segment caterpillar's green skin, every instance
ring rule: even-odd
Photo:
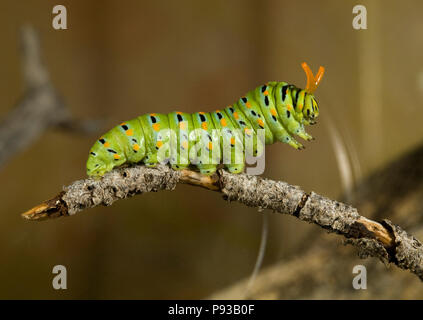
[[[284,82],[270,82],[249,92],[232,105],[222,110],[217,110],[209,113],[199,112],[193,114],[174,112],[167,114],[146,114],[121,124],[112,129],[100,138],[91,149],[87,164],[87,175],[99,177],[112,169],[125,163],[137,163],[142,161],[146,166],[155,166],[158,162],[158,152],[164,152],[165,156],[172,159],[172,169],[179,170],[188,167],[189,157],[190,152],[199,153],[199,149],[204,148],[212,159],[213,151],[220,156],[223,143],[232,144],[231,163],[224,166],[232,173],[239,173],[243,171],[245,166],[242,148],[244,141],[242,136],[237,135],[231,136],[232,129],[240,129],[251,135],[255,135],[257,129],[265,129],[265,144],[271,144],[279,140],[299,150],[304,147],[291,136],[296,135],[306,140],[314,139],[304,130],[304,125],[314,124],[319,112],[318,104],[312,94]],[[216,171],[217,164],[209,164],[195,163],[201,173],[210,174]],[[168,141],[172,145],[177,145],[177,152],[162,149]],[[163,129],[172,129],[178,135],[167,134]],[[213,133],[213,129],[222,129],[220,136]],[[254,150],[258,149],[256,140],[254,140]],[[235,149],[235,144],[242,146]]]

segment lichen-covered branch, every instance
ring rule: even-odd
[[[0,123],[0,167],[11,157],[29,145],[41,135],[47,129],[53,127],[58,127],[76,132],[89,133],[98,130],[98,125],[94,122],[87,126],[85,121],[78,121],[72,118],[70,113],[50,81],[48,72],[42,62],[39,42],[35,31],[31,27],[27,26],[22,28],[21,35],[22,69],[25,86],[24,95]]]
[[[162,190],[173,190],[178,183],[186,183],[221,192],[226,200],[240,202],[248,206],[291,215],[301,220],[313,223],[327,230],[344,236],[348,242],[359,248],[360,256],[365,257],[370,256],[377,257],[385,263],[392,263],[415,274],[423,281],[423,247],[422,243],[388,220],[377,222],[359,215],[356,209],[346,204],[326,198],[313,192],[307,193],[297,186],[293,186],[281,181],[275,181],[256,176],[244,174],[231,174],[223,170],[211,176],[205,176],[191,170],[175,171],[168,166],[160,165],[156,168],[149,168],[140,165],[132,167],[119,168],[107,173],[102,179],[96,180],[91,178],[76,181],[67,187],[53,199],[46,201],[24,213],[23,217],[29,220],[39,220],[72,215],[78,212],[100,205],[109,205],[118,200],[147,192],[156,192]]]
[[[340,245],[325,233],[317,233],[316,230],[303,238],[304,244],[298,244],[298,248],[294,255],[284,255],[284,258],[261,270],[247,294],[245,292],[249,282],[249,277],[240,280],[211,294],[206,298],[219,299],[236,299],[244,296],[249,299],[371,299],[375,297],[386,299],[411,299],[423,296],[423,285],[409,274],[393,269],[387,269],[374,258],[361,264],[366,266],[368,283],[367,290],[352,290],[351,281],[356,274],[352,273],[354,267],[359,263],[351,248]],[[376,221],[387,217],[411,232],[420,239],[423,239],[423,207],[421,199],[423,198],[423,145],[419,145],[401,155],[384,166],[379,168],[357,184],[353,191],[352,204],[361,213],[365,213],[366,217]]]

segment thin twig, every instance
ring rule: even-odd
[[[178,183],[186,183],[222,193],[225,200],[240,202],[248,206],[291,215],[301,220],[316,224],[330,232],[336,233],[345,237],[348,243],[355,245],[358,249],[361,257],[373,256],[377,257],[385,263],[392,263],[415,274],[423,281],[423,248],[422,243],[388,220],[377,222],[359,215],[356,209],[346,204],[326,198],[313,192],[307,193],[298,187],[290,185],[281,181],[275,181],[256,176],[244,174],[231,174],[225,171],[221,171],[211,176],[205,176],[191,170],[175,171],[167,166],[160,165],[156,168],[149,168],[138,165],[133,167],[119,168],[107,173],[102,179],[96,180],[91,178],[76,181],[68,186],[54,198],[39,205],[22,214],[27,220],[41,220],[72,215],[78,212],[100,205],[110,205],[115,201],[146,192],[156,192],[162,190],[173,190]]]

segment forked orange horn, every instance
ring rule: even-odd
[[[315,78],[310,68],[305,61],[302,64],[302,68],[303,68],[306,74],[307,78],[307,82],[305,90],[309,93],[313,93],[315,91],[319,84],[323,76],[325,69],[321,65]]]

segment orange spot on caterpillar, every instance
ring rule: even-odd
[[[118,159],[117,160],[121,158],[120,155],[116,154],[113,155],[114,159]]]
[[[178,112],[174,112],[177,113],[175,114],[182,115],[182,112],[176,111]]]
[[[159,149],[163,144],[163,142],[161,141],[157,141],[156,145]]]
[[[276,117],[277,115],[276,109],[271,109],[270,111],[272,115]]]
[[[154,116],[153,117],[157,115],[155,113],[151,113],[150,116]]]
[[[228,126],[227,125],[226,119],[224,118],[223,117],[220,121],[221,125],[224,127]]]
[[[152,125],[152,126],[155,131],[159,131],[160,129],[160,123],[156,123]]]
[[[264,124],[262,120],[261,119],[257,119],[257,123],[262,127],[264,127]]]
[[[204,115],[206,113],[204,112],[197,112],[200,114]]]
[[[184,149],[188,149],[188,142],[187,141],[183,141],[182,144],[182,146]]]
[[[181,130],[185,130],[186,128],[186,123],[187,122],[183,121],[179,123],[179,127]]]
[[[299,104],[298,107],[299,110],[302,110],[303,109],[303,105]]]
[[[263,95],[267,96],[269,94],[268,90],[265,90],[263,93]]]
[[[107,148],[111,145],[110,144],[109,142],[105,142],[104,145],[105,148]]]
[[[247,108],[251,108],[251,103],[250,102],[246,102],[245,104]]]
[[[208,149],[211,150],[212,150],[213,146],[212,142],[209,142],[208,145]]]
[[[126,125],[126,122],[123,122],[119,125],[121,126]]]
[[[287,106],[288,111],[292,111],[293,107],[290,105]]]
[[[207,130],[208,126],[207,128],[207,122],[202,122],[201,126],[203,128],[201,129]]]
[[[133,146],[133,150],[136,151],[138,151],[140,148],[138,144],[134,144]]]
[[[127,137],[128,136],[132,136],[133,134],[133,130],[132,129],[128,129],[126,132]]]
[[[239,119],[239,116],[237,112],[234,112],[233,115],[235,119]]]
[[[233,136],[230,141],[232,146],[236,145],[235,144],[235,139]]]

